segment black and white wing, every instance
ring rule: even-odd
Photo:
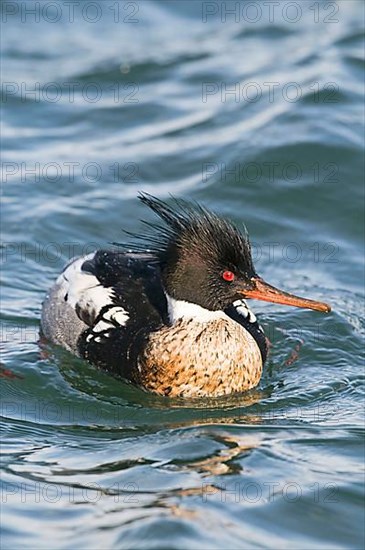
[[[130,353],[137,336],[157,328],[167,322],[167,305],[160,279],[159,269],[152,255],[147,253],[134,253],[107,251],[101,250],[72,261],[67,265],[44,302],[42,314],[42,329],[48,339],[93,362],[118,370],[123,357],[126,358]]]

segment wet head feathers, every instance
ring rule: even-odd
[[[174,255],[181,260],[193,263],[200,262],[211,268],[219,266],[226,269],[238,269],[249,274],[254,273],[250,245],[247,233],[243,234],[230,222],[194,202],[173,198],[170,204],[147,194],[140,194],[139,199],[159,216],[163,223],[143,222],[153,231],[144,236],[144,241],[159,258],[161,262],[166,262],[168,256]]]

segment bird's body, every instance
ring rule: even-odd
[[[142,200],[160,216],[167,226],[157,226],[157,235],[146,237],[152,246],[150,251],[102,250],[70,261],[44,300],[42,315],[42,329],[46,338],[77,355],[106,370],[123,377],[148,390],[162,395],[187,397],[218,396],[248,390],[258,384],[267,352],[265,335],[243,297],[262,291],[259,286],[265,284],[255,274],[252,264],[247,236],[241,235],[235,227],[206,210],[177,200],[177,210],[151,197],[142,196]],[[301,299],[282,293],[285,304],[295,299],[303,301],[302,307],[325,310],[322,304]],[[280,301],[274,295],[277,290],[267,285],[272,301]]]
[[[51,341],[61,345],[73,353],[88,360],[104,369],[124,377],[156,393],[173,396],[179,395],[193,396],[220,395],[247,390],[259,382],[266,353],[266,345],[263,333],[254,317],[243,300],[235,302],[227,311],[210,311],[197,305],[175,300],[164,293],[158,268],[149,254],[108,251],[99,251],[84,257],[75,259],[64,270],[47,296],[43,308],[42,324],[44,335]]]

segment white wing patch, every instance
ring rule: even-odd
[[[256,316],[254,314],[249,308],[245,300],[241,299],[243,300],[236,300],[233,304],[237,312],[237,313],[241,315],[251,323],[255,323],[257,320]]]
[[[92,274],[82,270],[83,263],[94,258],[95,252],[77,259],[68,265],[57,280],[57,284],[59,285],[65,301],[73,308],[78,311],[78,313],[83,318],[91,321],[97,317],[104,306],[113,305],[113,292],[111,288],[103,287],[97,278]],[[103,319],[98,322],[93,329],[94,332],[99,332],[112,328],[115,324],[124,325],[129,317],[128,313],[120,306],[116,306],[111,308],[103,314]]]
[[[119,306],[115,306],[106,311],[102,316],[102,318],[96,324],[86,338],[86,341],[89,342],[93,340],[96,342],[101,342],[103,338],[108,338],[111,334],[105,331],[115,328],[116,324],[120,326],[124,326],[129,318],[128,314],[123,308]]]
[[[128,320],[129,316],[127,312],[120,306],[116,306],[111,308],[102,315],[102,319],[93,327],[93,332],[99,332],[107,330],[113,327],[117,324],[120,326],[124,326]]]

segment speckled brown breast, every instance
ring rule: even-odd
[[[260,379],[262,371],[262,360],[259,348],[254,339],[242,326],[227,317],[206,322],[199,322],[195,319],[180,319],[171,327],[165,327],[150,335],[147,345],[140,356],[132,375],[134,381],[149,390],[161,395],[187,397],[220,396],[247,390],[256,386]]]

